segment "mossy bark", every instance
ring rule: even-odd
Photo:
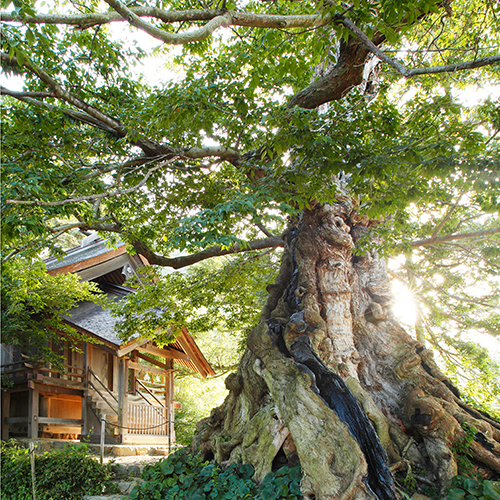
[[[356,243],[368,229],[371,221],[357,216],[348,198],[338,204],[317,206],[304,212],[285,236],[286,243],[280,272],[275,284],[268,289],[269,296],[259,324],[249,333],[247,348],[237,372],[226,379],[230,393],[223,405],[213,410],[210,417],[199,422],[192,448],[221,463],[242,460],[255,466],[258,481],[283,464],[300,462],[303,472],[302,491],[306,499],[337,500],[376,498],[382,500],[396,498],[390,474],[385,472],[384,460],[394,473],[403,476],[418,467],[417,486],[434,485],[442,494],[457,471],[455,444],[465,438],[464,423],[478,430],[470,451],[475,467],[486,477],[500,476],[500,424],[462,402],[457,391],[436,365],[431,352],[405,332],[391,314],[392,298],[384,260],[369,252],[361,256],[353,254]]]

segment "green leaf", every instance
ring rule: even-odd
[[[496,500],[500,499],[500,483],[496,481],[495,482],[487,480],[483,482],[483,496],[484,496],[486,500]]]

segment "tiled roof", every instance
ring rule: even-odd
[[[110,252],[109,244],[107,244],[105,240],[99,238],[92,240],[85,244],[85,240],[81,241],[83,245],[74,248],[67,251],[65,256],[61,259],[55,257],[51,257],[45,260],[45,263],[48,271],[52,271],[61,268],[74,264],[85,261],[103,254]],[[118,241],[115,248],[119,248],[125,245],[125,242]]]
[[[48,270],[51,274],[64,273],[70,269],[77,269],[80,276],[88,269],[94,270],[93,277],[84,279],[98,279],[99,285],[109,301],[119,301],[134,291],[119,284],[120,280],[114,279],[114,268],[119,269],[123,266],[122,262],[116,262],[115,266],[107,266],[107,271],[100,275],[101,269],[96,263],[117,261],[110,260],[116,253],[121,254],[125,251],[120,249],[126,244],[119,241],[114,250],[107,246],[105,241],[93,234],[84,240],[81,246],[68,251],[63,259],[50,258],[45,261]],[[97,304],[89,301],[83,301],[62,317],[68,323],[83,332],[107,343],[109,347],[117,350],[126,344],[117,336],[116,325],[120,318],[114,317],[108,309],[104,309]],[[204,377],[215,374],[194,341],[185,328],[183,328],[182,334],[168,346],[188,355],[190,360],[176,359],[175,361],[188,368],[199,373]]]
[[[90,333],[119,347],[123,342],[118,336],[115,329],[116,324],[119,319],[111,315],[109,310],[101,308],[99,305],[89,301],[83,301],[75,307],[71,309],[67,315],[63,315],[63,319],[75,326],[79,327]],[[118,301],[127,294],[132,292],[123,290],[124,291],[112,291],[106,290],[105,294],[110,301]]]

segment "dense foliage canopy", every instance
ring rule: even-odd
[[[459,358],[481,373],[485,404],[492,403],[498,389],[495,368],[484,349],[467,343],[463,333],[479,331],[496,337],[500,332],[499,298],[500,118],[499,84],[500,6],[495,0],[415,1],[374,0],[336,1],[182,1],[89,2],[16,0],[2,2],[2,63],[5,76],[21,75],[23,88],[13,88],[9,79],[2,90],[3,121],[2,196],[2,256],[5,293],[10,296],[18,260],[34,261],[45,251],[60,252],[62,236],[73,230],[96,231],[125,241],[156,265],[182,268],[207,259],[228,255],[214,264],[160,278],[157,284],[178,306],[176,319],[188,324],[192,332],[222,325],[223,331],[244,329],[257,319],[265,286],[272,282],[277,260],[269,252],[282,246],[281,232],[298,211],[313,204],[335,201],[340,187],[356,198],[360,215],[373,218],[372,228],[381,250],[397,260],[394,277],[408,282],[421,307],[416,334],[440,351],[451,368]],[[361,253],[375,240],[373,235],[357,251]],[[152,295],[143,299],[144,309],[151,306]]]

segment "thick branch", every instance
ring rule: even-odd
[[[400,63],[394,59],[386,55],[383,51],[378,48],[376,44],[371,41],[354,23],[346,17],[342,16],[341,22],[351,31],[351,33],[363,43],[369,51],[376,55],[380,60],[389,64],[403,74],[408,70]]]
[[[0,86],[0,93],[4,95],[8,95],[24,102],[47,108],[55,111],[59,111],[75,120],[92,125],[119,138],[126,136],[127,130],[122,126],[116,127],[116,122],[94,108],[86,104],[82,101],[74,97],[70,101],[63,96],[70,94],[62,90],[65,95],[57,95],[55,91],[51,93],[35,93],[38,94],[43,94],[43,97],[56,97],[85,110],[83,112],[55,106],[33,98],[29,92],[19,92],[10,90]],[[236,163],[241,159],[241,155],[234,149],[223,146],[215,146],[184,148],[174,148],[166,145],[156,144],[142,138],[138,138],[130,144],[137,146],[143,150],[147,157],[156,157],[161,156],[164,160],[169,160],[175,157],[179,157],[191,159],[198,159],[210,157],[215,157]],[[1,54],[3,60],[4,56],[8,58],[6,54]],[[52,79],[47,74],[45,79]],[[57,86],[57,82],[53,82],[54,86]],[[78,101],[79,106],[74,102]],[[88,112],[92,109],[92,114]],[[8,62],[12,62],[11,58]],[[97,118],[99,115],[101,119]]]
[[[217,157],[223,160],[231,161],[233,162],[241,160],[241,155],[234,149],[223,146],[207,146],[205,147],[195,147],[187,149],[180,150],[173,150],[178,156],[191,159],[200,159],[210,157]]]
[[[307,109],[313,109],[327,102],[340,99],[348,90],[362,83],[365,62],[367,57],[370,52],[368,48],[358,40],[354,38],[350,38],[347,42],[341,41],[340,46],[340,53],[338,61],[334,68],[330,72],[314,81],[307,87],[296,94],[288,103],[288,107],[292,107],[296,106]],[[383,42],[385,38],[380,33],[374,36],[374,44],[379,44]]]
[[[230,25],[232,16],[228,13],[212,18],[206,25],[199,29],[190,32],[173,34],[158,28],[148,22],[143,20],[130,9],[118,0],[105,0],[107,4],[111,6],[116,11],[133,26],[144,31],[155,38],[169,44],[183,44],[191,42],[200,41],[211,35],[214,31],[222,26],[226,27]]]
[[[65,90],[49,75],[44,71],[27,60],[25,60],[22,66],[37,76],[51,89],[54,96],[74,106],[84,112],[91,117],[103,123],[122,137],[125,137],[126,133],[123,126],[116,120],[110,117],[88,104],[84,101],[74,96]],[[10,64],[15,63],[15,58],[11,58],[8,54],[2,53],[0,55],[1,61]]]
[[[83,112],[73,110],[52,105],[46,102],[31,97],[32,94],[48,94],[50,93],[22,92],[18,92],[7,89],[4,87],[0,86],[0,93],[3,95],[7,95],[15,98],[21,101],[41,107],[44,107],[53,111],[61,112],[65,115],[75,120],[91,125],[111,134],[116,137],[123,137],[115,129],[110,127],[105,123]],[[55,97],[51,92],[49,97]]]
[[[495,234],[500,233],[500,227],[499,227],[473,232],[467,233],[451,234],[444,236],[436,238],[431,238],[423,240],[418,240],[411,243],[411,247],[416,247],[427,246],[435,244],[462,239],[472,238],[491,235]]]
[[[178,269],[183,268],[210,258],[220,256],[268,248],[275,248],[283,246],[283,241],[281,236],[273,236],[268,238],[256,240],[249,242],[245,245],[235,244],[229,248],[222,248],[217,246],[211,247],[191,255],[171,258],[161,256],[155,253],[142,242],[138,240],[131,243],[137,252],[145,257],[151,264]]]
[[[177,11],[173,10],[165,10],[153,7],[132,7],[127,9],[138,17],[146,17],[158,19],[165,23],[207,21],[229,14],[230,24],[236,26],[260,27],[273,29],[294,28],[307,28],[323,26],[331,22],[331,16],[309,15],[271,15],[229,11],[218,9],[198,9]],[[127,19],[117,12],[78,14],[38,14],[34,16],[26,16],[22,21],[34,24],[60,24],[74,26],[83,29],[113,22],[122,22]],[[9,12],[0,12],[0,20],[6,22],[21,22],[21,20]]]

